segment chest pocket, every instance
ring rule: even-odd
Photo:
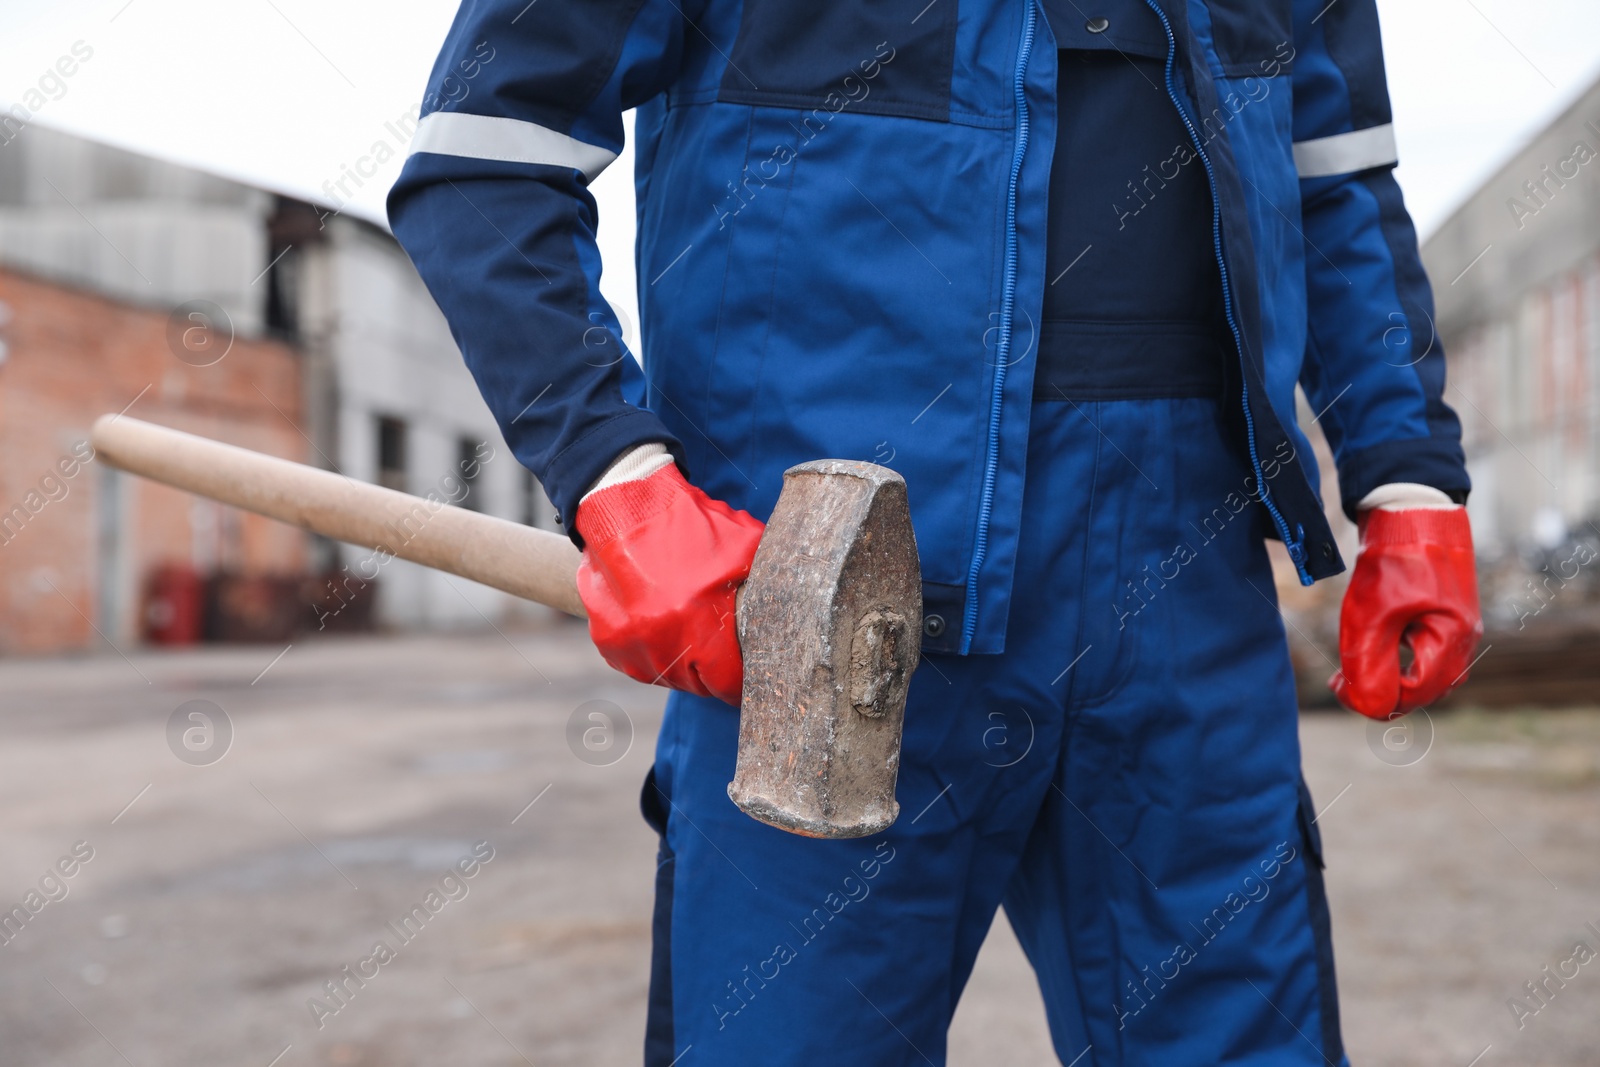
[[[718,92],[719,101],[800,109],[813,108],[948,121],[958,0],[785,0],[745,0],[740,29]]]
[[[1143,0],[1042,0],[1058,49],[1081,51],[1108,51],[1154,59],[1165,59],[1168,49],[1166,33],[1158,18]]]
[[[1288,58],[1293,55],[1292,0],[1205,0],[1210,13],[1215,47],[1226,77],[1269,76],[1284,68]]]

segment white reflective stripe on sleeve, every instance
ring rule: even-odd
[[[1398,162],[1398,156],[1393,125],[1387,124],[1293,144],[1293,156],[1299,178],[1316,178],[1350,173]]]
[[[527,121],[454,112],[434,112],[421,119],[410,146],[410,153],[422,152],[490,160],[570,167],[581,171],[587,181],[592,181],[617,157],[615,153]]]

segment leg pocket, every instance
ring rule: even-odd
[[[662,848],[666,847],[668,797],[659,786],[655,767],[652,765],[645,778],[641,792],[640,801],[641,814],[647,823],[662,839]]]
[[[666,841],[666,804],[653,767],[646,776],[641,796],[641,808],[646,821],[659,835],[652,928],[652,953],[648,1000],[644,1067],[669,1067],[678,1056],[675,1047],[671,961],[671,934],[674,890],[675,856]]]
[[[1316,810],[1303,776],[1299,780],[1298,818],[1306,856],[1306,884],[1307,902],[1316,956],[1321,1026],[1322,1051],[1329,1063],[1340,1064],[1344,1062],[1330,918],[1323,875],[1324,861],[1320,832],[1315,822]]]

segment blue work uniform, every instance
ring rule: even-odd
[[[1342,1054],[1319,849],[1301,797],[1293,684],[1263,541],[1267,524],[1249,504],[1250,464],[1229,421],[1226,325],[1204,173],[1192,165],[1151,183],[1146,169],[1169,157],[1185,132],[1162,87],[1165,51],[1159,22],[1140,0],[1122,0],[1085,19],[1068,2],[1046,5],[1060,50],[1045,296],[1039,327],[1018,575],[1005,656],[931,656],[913,683],[899,796],[905,815],[886,835],[864,842],[798,846],[730,810],[719,769],[735,752],[736,722],[714,702],[674,696],[644,806],[663,833],[648,1064],[701,1054],[711,1063],[942,1063],[945,1030],[997,906],[1002,902],[1040,981],[1058,1056],[1074,1064],[1339,1064]],[[739,914],[737,930],[705,920]]]
[[[711,699],[672,695],[642,803],[661,836],[646,1064],[940,1064],[949,1020],[998,906],[1003,903],[1040,980],[1057,1054],[1067,1064],[1343,1064],[1319,842],[1299,768],[1294,689],[1264,538],[1282,539],[1304,582],[1340,570],[1292,397],[1297,381],[1323,415],[1347,509],[1378,484],[1406,480],[1466,494],[1456,418],[1442,402],[1443,356],[1431,339],[1431,299],[1399,192],[1372,0],[1149,0],[830,3],[618,0],[560,7],[467,0],[447,41],[391,215],[516,451],[564,512],[622,448],[662,439],[710,493],[765,517],[788,464],[825,455],[877,460],[905,474],[924,568],[924,659],[910,688],[895,826],[864,841],[805,840],[751,821],[729,802],[737,712]],[[598,295],[594,206],[584,184],[621,146],[620,109],[636,105],[644,376],[622,353],[616,322]]]

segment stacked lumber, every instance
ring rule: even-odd
[[[1440,706],[1575,706],[1600,704],[1600,626],[1591,620],[1554,621],[1521,629],[1487,633],[1466,681]]]

